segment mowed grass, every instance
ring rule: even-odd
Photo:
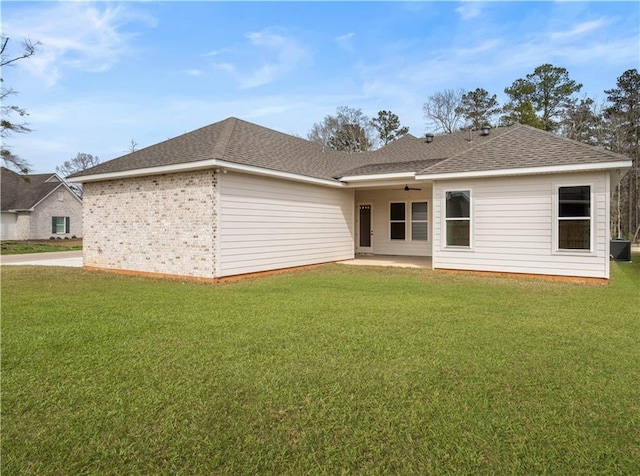
[[[76,269],[21,267],[2,267],[2,474],[190,474],[640,474],[640,255],[632,263],[612,263],[613,277],[608,287],[518,279],[450,275],[432,271],[338,265],[221,285],[210,285],[119,276]]]
[[[0,253],[3,255],[24,254],[48,252],[67,251],[82,250],[82,239],[58,239],[56,240],[40,240],[18,241],[4,241],[0,243]]]

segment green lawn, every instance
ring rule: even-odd
[[[2,267],[2,475],[263,474],[640,474],[640,255],[632,263],[612,263],[613,280],[606,286],[442,274],[434,271],[337,265],[223,285],[165,281],[50,267]]]
[[[63,251],[82,250],[82,239],[58,239],[56,240],[41,240],[19,241],[4,241],[0,243],[0,253],[4,255],[33,253],[50,252]]]

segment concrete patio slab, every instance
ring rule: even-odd
[[[354,259],[338,262],[341,264],[353,265],[397,267],[412,268],[417,268],[432,269],[432,262],[431,257],[407,256],[375,255],[358,255]]]

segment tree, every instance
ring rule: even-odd
[[[602,146],[605,139],[602,106],[596,104],[594,100],[586,96],[577,101],[572,102],[564,111],[559,126],[559,133],[561,136],[594,146]]]
[[[610,105],[605,110],[605,115],[610,131],[610,150],[626,155],[632,159],[632,167],[621,180],[616,199],[621,201],[620,228],[623,236],[627,236],[637,239],[640,231],[640,75],[637,69],[631,69],[624,72],[617,80],[616,87],[605,91]]]
[[[377,130],[381,143],[385,145],[407,134],[409,131],[409,127],[401,127],[398,116],[390,111],[383,110],[378,112],[378,117],[371,120],[371,125]]]
[[[354,123],[343,123],[340,127],[329,139],[328,145],[336,150],[348,152],[350,153],[367,151],[371,149],[372,143],[367,134],[367,132],[360,124]]]
[[[361,152],[370,150],[375,142],[371,122],[367,116],[359,109],[350,108],[345,106],[337,107],[337,111],[335,116],[326,116],[323,122],[314,124],[308,134],[308,140],[319,143],[337,150],[349,152]]]
[[[437,92],[430,96],[427,101],[423,106],[424,118],[428,120],[428,125],[432,126],[437,131],[442,131],[445,133],[452,133],[458,130],[458,125],[462,116],[460,109],[462,105],[462,97],[466,92],[462,89],[453,90],[451,89],[445,89],[445,90]]]
[[[15,90],[4,87],[4,79],[0,78],[1,87],[0,92],[1,112],[1,125],[0,136],[3,140],[0,150],[0,154],[4,163],[9,167],[13,168],[24,174],[29,172],[30,166],[27,161],[14,154],[6,144],[5,139],[14,133],[27,133],[31,131],[26,122],[16,122],[11,119],[11,115],[16,115],[22,118],[29,114],[24,109],[14,105],[7,104],[7,101],[10,96],[17,94]],[[39,43],[35,43],[28,39],[24,39],[22,43],[22,51],[16,55],[8,55],[7,48],[11,39],[0,33],[0,69],[12,65],[17,61],[28,58],[36,53],[36,49]]]
[[[138,144],[133,137],[130,142],[129,147],[127,150],[127,152],[132,153],[138,150]]]
[[[500,125],[505,126],[509,126],[517,123],[531,126],[540,129],[544,129],[543,121],[536,115],[533,106],[529,100],[524,100],[516,105],[510,104],[505,105],[502,110],[504,114],[500,119]]]
[[[492,125],[492,118],[501,110],[495,94],[490,96],[488,92],[482,88],[478,88],[474,91],[470,91],[462,95],[461,100],[461,104],[458,108],[457,112],[461,114],[462,118],[467,121],[467,126],[477,130],[481,129],[485,125]]]
[[[66,161],[60,166],[56,166],[56,172],[63,177],[67,177],[71,175],[88,169],[99,164],[100,162],[99,158],[90,154],[82,153],[78,153],[76,157],[70,160]],[[81,198],[82,196],[82,189],[81,184],[68,184]]]
[[[535,68],[533,73],[527,74],[526,78],[517,80],[509,87],[505,88],[504,92],[509,96],[510,102],[505,105],[505,111],[507,115],[511,112],[520,109],[528,100],[542,122],[542,129],[549,131],[557,130],[559,123],[555,120],[572,101],[572,95],[580,91],[582,85],[569,78],[568,72],[565,68],[555,67],[550,64],[544,64]]]

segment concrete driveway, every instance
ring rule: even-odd
[[[10,255],[4,255],[0,256],[0,265],[27,265],[50,266],[77,267],[83,267],[82,250],[79,251],[53,252]]]

